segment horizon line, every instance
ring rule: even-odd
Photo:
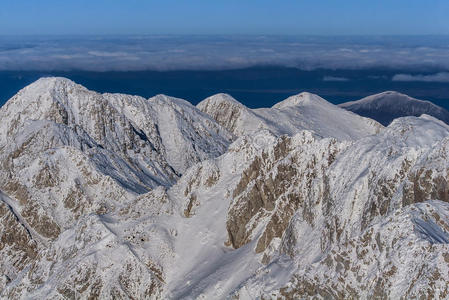
[[[44,34],[22,33],[0,33],[0,37],[72,37],[70,36],[79,37],[87,37],[110,36],[121,36],[125,37],[130,36],[157,36],[161,37],[168,36],[170,37],[183,36],[218,37],[231,37],[235,36],[246,37],[299,37],[449,37],[449,33],[444,33],[436,34],[432,33],[426,34],[416,34],[412,33],[402,34],[383,34],[379,33],[359,34],[307,34],[303,33],[299,34],[287,34],[283,33],[281,34],[271,33],[267,34],[261,33],[216,33],[212,34],[200,33],[48,33]]]

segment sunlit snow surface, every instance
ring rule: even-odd
[[[333,105],[317,95],[303,93],[289,98],[269,108],[251,110],[224,93],[207,98],[196,107],[183,100],[161,95],[148,99],[127,95],[94,93],[64,78],[45,78],[22,90],[0,109],[0,226],[1,230],[0,265],[1,298],[89,298],[222,299],[237,297],[244,299],[274,298],[291,299],[316,295],[335,298],[410,297],[433,294],[437,298],[446,298],[449,266],[449,211],[448,198],[449,126],[429,115],[396,119],[387,127]]]

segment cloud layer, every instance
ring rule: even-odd
[[[439,72],[439,73],[427,75],[421,75],[401,74],[397,74],[392,77],[392,81],[413,82],[449,82],[449,72]]]
[[[346,82],[350,80],[349,78],[342,77],[328,76],[324,76],[323,79],[323,81],[334,82]]]
[[[277,65],[311,70],[320,68],[333,69],[396,68],[410,70],[442,69],[449,70],[449,46],[445,39],[434,37],[372,37],[368,38],[340,37],[287,37],[265,36],[122,36],[120,37],[0,37],[0,70],[69,70],[114,71],[202,69],[224,69],[241,68],[262,65]],[[403,74],[399,74],[399,80],[404,79]]]

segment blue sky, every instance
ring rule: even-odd
[[[286,0],[194,0],[184,1],[160,0],[0,0],[0,35],[77,34],[239,34],[348,35],[374,35],[391,34],[395,35],[426,34],[449,34],[449,1],[445,0]]]

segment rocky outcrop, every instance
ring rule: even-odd
[[[114,295],[120,298],[147,298],[161,294],[164,278],[162,253],[170,253],[171,246],[165,230],[155,231],[150,216],[173,214],[173,205],[165,194],[164,187],[172,185],[189,166],[206,159],[220,155],[225,151],[233,136],[209,117],[184,100],[161,96],[148,100],[139,97],[94,93],[64,78],[44,78],[23,89],[0,109],[1,126],[0,137],[0,189],[8,201],[1,202],[2,231],[1,246],[3,263],[0,268],[2,297],[16,298],[25,297],[45,298],[60,297],[84,297],[102,298]],[[116,229],[103,218],[107,215],[122,225]],[[156,243],[148,238],[148,228],[152,228],[152,237],[162,240]],[[109,260],[115,256],[117,261],[110,266]],[[152,247],[156,250],[152,256],[147,249]],[[142,245],[151,243],[144,252]],[[136,233],[136,221],[141,229]]]
[[[242,119],[247,118],[252,119],[257,123],[257,116],[252,113],[250,109],[247,108],[236,100],[230,95],[221,93],[207,98],[198,104],[197,107],[202,111],[209,115],[215,120],[229,131],[236,135],[241,135],[245,133],[241,128]]]
[[[448,290],[447,281],[448,264],[442,254],[447,251],[449,234],[447,223],[448,204],[446,199],[447,187],[447,126],[434,119],[426,117],[401,119],[396,121],[381,134],[358,141],[338,153],[333,162],[321,175],[323,179],[314,181],[312,191],[326,185],[325,195],[308,192],[311,199],[310,206],[302,205],[298,207],[278,243],[278,253],[266,261],[267,267],[237,291],[236,295],[248,294],[259,297],[274,296],[283,299],[319,296],[341,299],[352,298],[381,298],[420,297],[430,295],[434,298],[446,298]],[[279,265],[283,265],[290,279],[277,287],[267,290],[258,283],[273,280],[273,276],[279,277]],[[437,202],[430,199],[442,199]]]
[[[7,196],[0,192],[0,226],[1,230],[0,239],[0,247],[2,271],[2,278],[0,284],[0,289],[4,289],[6,285],[16,278],[17,274],[23,270],[28,265],[35,260],[38,255],[39,248],[39,243],[33,237],[27,224],[26,225],[20,217],[8,203]]]
[[[291,97],[269,109],[250,110],[226,95],[215,96],[199,104],[203,112],[182,100],[161,95],[149,99],[119,94],[96,94],[66,79],[42,79],[20,92],[0,110],[0,297],[15,299],[106,298],[129,299],[286,299],[309,298],[356,299],[445,298],[449,297],[449,184],[449,126],[430,116],[400,118],[384,128],[375,122],[341,110],[315,95],[304,93]]]
[[[233,201],[228,214],[227,226],[230,244],[235,248],[239,248],[250,241],[253,231],[263,218],[266,224],[256,246],[256,253],[263,252],[274,238],[281,238],[291,218],[299,207],[304,208],[304,217],[313,220],[313,216],[307,209],[311,195],[316,191],[312,190],[316,180],[323,180],[318,201],[328,202],[325,172],[334,160],[341,147],[335,140],[317,140],[308,132],[304,132],[291,138],[284,136],[279,139],[273,147],[267,149],[254,159],[248,168],[243,171],[242,176],[232,195]]]

